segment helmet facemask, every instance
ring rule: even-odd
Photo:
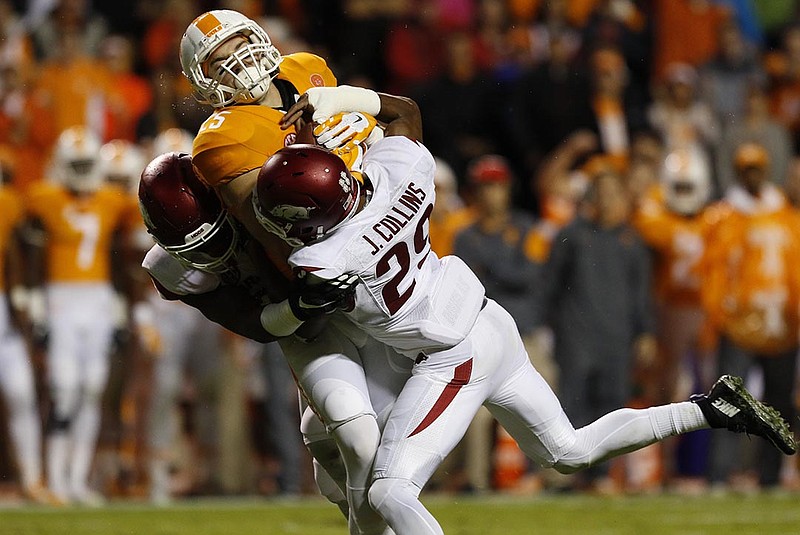
[[[224,273],[232,268],[231,261],[235,254],[239,241],[239,234],[235,226],[224,211],[213,224],[204,223],[197,229],[185,237],[185,244],[171,246],[158,242],[162,247],[186,266],[207,272],[216,273]]]
[[[219,16],[221,25],[219,31],[198,38],[196,33],[200,30],[190,27],[183,39],[181,56],[184,72],[192,84],[195,91],[195,97],[199,102],[216,107],[222,107],[234,104],[247,104],[257,102],[266,94],[272,80],[277,74],[282,57],[276,47],[272,43],[267,33],[255,22],[237,13],[215,12]],[[244,37],[245,41],[219,65],[215,65],[214,72],[209,72],[206,63],[216,50],[231,38],[236,36]]]

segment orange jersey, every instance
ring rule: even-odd
[[[781,208],[747,213],[737,210],[724,201],[720,204],[721,218],[710,231],[703,263],[704,276],[702,290],[703,303],[713,328],[726,335],[740,347],[763,354],[772,354],[788,350],[797,346],[799,293],[800,287],[798,280],[800,260],[800,217],[796,211],[785,205]]]
[[[218,186],[252,170],[260,168],[267,159],[278,150],[293,143],[296,137],[295,129],[281,130],[278,124],[284,113],[280,110],[260,105],[237,105],[216,110],[201,126],[193,144],[193,162],[205,182],[212,186]],[[298,53],[285,56],[280,66],[280,72],[277,78],[291,82],[300,93],[314,86],[336,86],[336,79],[322,58],[308,53]]]
[[[42,222],[46,236],[46,257],[48,282],[101,282],[110,280],[110,250],[112,238],[116,230],[127,226],[133,217],[130,213],[132,208],[130,197],[114,187],[104,186],[94,193],[79,197],[73,195],[62,186],[49,183],[39,183],[31,186],[27,196],[28,213]]]
[[[475,215],[470,208],[464,207],[447,214],[441,219],[434,219],[432,216],[429,220],[429,233],[432,250],[441,257],[453,254],[454,241],[457,234],[475,221]]]
[[[668,209],[659,189],[644,199],[632,218],[632,223],[647,245],[655,252],[654,275],[655,294],[666,304],[689,306],[701,306],[700,290],[702,281],[701,263],[706,247],[706,237],[710,228],[719,216],[719,209],[709,207],[694,216],[683,216]]]
[[[0,186],[0,290],[5,289],[5,260],[7,255],[9,242],[11,238],[14,228],[20,223],[23,218],[23,204],[21,198],[9,188],[4,186]]]

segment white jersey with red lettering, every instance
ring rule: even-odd
[[[345,274],[357,274],[359,278],[355,296],[355,307],[345,314],[356,324],[372,336],[412,358],[419,354],[447,349],[461,342],[472,329],[484,299],[484,288],[468,267],[457,257],[438,258],[429,245],[428,222],[435,200],[433,178],[436,164],[429,151],[419,143],[402,136],[390,136],[374,144],[365,155],[363,170],[373,186],[372,197],[362,210],[322,240],[295,250],[289,258],[291,267],[329,281]]]

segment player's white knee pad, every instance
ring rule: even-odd
[[[344,380],[336,378],[326,378],[317,382],[313,387],[312,399],[316,409],[327,426],[328,430],[332,431],[344,424],[365,415],[376,417],[366,393]]]

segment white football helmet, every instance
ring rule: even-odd
[[[277,75],[282,58],[280,53],[272,43],[266,31],[254,21],[235,11],[229,10],[213,10],[197,17],[188,27],[181,40],[180,60],[184,75],[188,78],[195,92],[195,98],[200,102],[217,108],[235,104],[246,104],[256,102],[266,94],[273,77]],[[209,73],[205,63],[214,50],[231,37],[239,34],[248,40],[248,44],[241,46]],[[232,85],[221,83],[232,79]]]
[[[712,194],[711,171],[707,156],[697,147],[688,147],[674,151],[667,155],[664,161],[662,176],[664,187],[666,205],[671,210],[682,215],[693,215],[699,212],[708,202]]]
[[[115,139],[102,146],[99,153],[99,172],[103,180],[109,183],[116,184],[128,191],[135,192],[138,186],[139,177],[147,162],[141,149],[133,143],[119,139]]]
[[[153,142],[153,157],[170,152],[174,152],[192,154],[193,144],[193,137],[191,133],[186,130],[178,128],[169,128],[159,133],[155,138]]]
[[[99,153],[101,146],[101,139],[85,126],[77,126],[66,129],[62,132],[56,142],[52,161],[54,176],[71,190],[78,192],[94,192],[103,184],[102,176],[99,171]]]

